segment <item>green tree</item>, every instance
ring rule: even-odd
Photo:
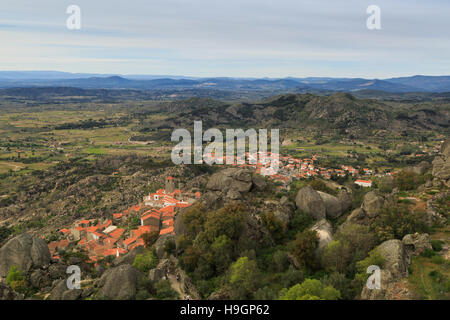
[[[356,270],[356,262],[366,257],[368,253],[376,245],[376,237],[374,233],[370,231],[369,227],[356,224],[344,224],[335,235],[335,240],[329,243],[323,252],[322,259],[322,265],[327,271],[334,272],[355,274]]]
[[[367,273],[367,268],[372,265],[378,266],[378,267],[382,268],[384,264],[384,259],[379,252],[375,249],[373,249],[366,258],[356,263],[358,273],[355,276],[355,280],[358,285],[359,288],[363,288],[362,287],[365,283],[370,275],[370,274]]]
[[[315,279],[307,279],[301,284],[297,284],[290,288],[289,290],[285,289],[280,292],[280,300],[336,300],[340,299],[340,292],[331,286],[326,286],[322,284],[319,280]]]
[[[397,204],[399,205],[387,207],[383,209],[372,225],[372,229],[374,230],[380,241],[383,241],[393,239],[402,239],[406,234],[410,234],[418,232],[421,233],[428,232],[428,228],[426,222],[426,213],[422,211],[410,211],[408,205],[404,204]]]
[[[138,254],[135,258],[133,265],[134,267],[143,272],[146,273],[157,266],[158,262],[158,259],[155,254],[150,250],[148,250],[142,254]]]
[[[158,299],[165,300],[175,300],[179,298],[178,294],[171,286],[169,280],[161,280],[156,283],[154,287],[156,292],[155,295]]]
[[[240,257],[236,262],[231,265],[230,270],[230,275],[229,282],[235,292],[239,298],[249,298],[250,293],[254,292],[256,290],[260,273],[260,272],[255,261],[251,260],[247,257]]]
[[[292,252],[295,257],[300,265],[305,266],[311,268],[315,268],[317,265],[315,254],[315,251],[317,247],[319,238],[317,232],[313,230],[305,230],[305,231],[298,233],[294,241],[293,245]]]
[[[25,277],[22,271],[17,267],[13,265],[12,265],[9,270],[8,274],[6,278],[6,284],[10,286],[13,290],[18,292],[21,293],[26,293],[28,289]]]

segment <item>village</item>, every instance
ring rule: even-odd
[[[355,168],[349,165],[341,165],[340,169],[328,168],[322,167],[315,164],[319,156],[316,154],[309,158],[302,158],[298,159],[290,156],[284,156],[269,152],[263,156],[259,151],[257,157],[247,152],[244,156],[236,157],[232,165],[244,168],[249,168],[254,169],[256,173],[265,175],[270,180],[279,184],[279,189],[288,190],[290,185],[294,179],[298,180],[305,179],[312,177],[319,177],[328,180],[334,175],[338,177],[344,177],[348,175],[355,179],[354,183],[362,187],[372,187],[372,182],[369,178],[373,175],[381,177],[383,174],[375,174],[373,170],[368,168]],[[210,161],[216,159],[214,153],[205,154],[206,159]],[[396,172],[385,172],[384,175],[390,176]],[[226,158],[224,155],[223,162],[225,163]],[[248,158],[248,163],[244,161]]]
[[[140,246],[144,246],[144,234],[157,233],[161,236],[166,234],[174,235],[174,218],[181,208],[187,208],[202,196],[200,192],[191,193],[175,188],[175,178],[169,176],[166,180],[165,187],[144,197],[142,202],[118,213],[113,213],[112,218],[101,221],[94,219],[77,221],[73,226],[59,230],[62,240],[50,242],[49,247],[54,259],[60,259],[59,252],[67,249],[71,244],[76,244],[77,248],[87,252],[90,262],[95,264],[99,261],[109,256],[119,257]],[[263,174],[276,184],[280,190],[289,190],[291,183],[295,180],[307,179],[313,177],[329,180],[333,176],[342,177],[349,176],[353,179],[355,184],[361,187],[372,187],[372,176],[394,176],[396,172],[375,173],[372,169],[355,167],[348,165],[341,165],[339,169],[335,168],[326,168],[315,164],[320,156],[316,154],[308,158],[296,158],[268,152],[263,156],[258,152],[258,159],[253,155],[247,152],[238,157],[234,157],[232,166],[252,169],[258,174]],[[132,218],[138,216],[140,221],[139,226],[128,231],[123,226]],[[214,153],[205,154],[205,159],[211,160],[216,159]],[[224,155],[222,163],[227,161]],[[431,152],[437,152],[435,147]]]
[[[76,222],[73,226],[59,230],[62,240],[50,242],[48,245],[53,258],[60,259],[59,252],[67,249],[71,244],[76,244],[77,248],[87,252],[89,259],[87,262],[97,264],[98,261],[110,256],[119,257],[140,246],[144,246],[143,234],[157,233],[160,235],[174,235],[174,220],[175,216],[180,209],[188,207],[201,197],[201,192],[196,192],[192,194],[175,188],[175,180],[172,176],[167,177],[164,189],[160,189],[144,197],[142,203],[131,207],[119,213],[114,213],[111,219],[105,219],[103,222],[96,219],[84,219]],[[132,229],[127,232],[125,228],[120,226],[125,225],[128,220],[137,216],[140,217],[140,225],[136,228]]]

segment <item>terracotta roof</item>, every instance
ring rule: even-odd
[[[113,238],[117,239],[123,234],[124,230],[123,228],[119,228],[109,233],[109,236]]]

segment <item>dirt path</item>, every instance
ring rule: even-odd
[[[0,162],[0,165],[4,165],[14,168],[11,170],[15,171],[18,171],[22,169],[23,167],[18,165],[4,162]]]
[[[185,299],[186,294],[184,290],[182,281],[177,281],[176,276],[170,273],[168,278],[170,282],[172,288],[179,294],[180,298],[181,299]]]

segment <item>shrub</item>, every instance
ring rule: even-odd
[[[355,279],[358,284],[361,288],[365,283],[370,275],[367,271],[368,267],[372,265],[378,266],[378,267],[382,268],[384,264],[384,259],[379,252],[375,249],[373,249],[366,258],[358,262],[357,263],[356,265],[358,273],[355,275]]]
[[[393,239],[402,239],[407,234],[412,234],[417,232],[422,233],[428,232],[428,227],[426,223],[426,213],[422,211],[410,211],[407,205],[397,204],[399,205],[388,207],[383,209],[372,225],[372,229],[375,231],[380,241],[383,241]]]
[[[297,284],[288,290],[284,289],[280,292],[280,300],[335,300],[340,299],[340,292],[331,286],[324,286],[319,280],[313,279],[307,279],[301,284]]]
[[[229,282],[233,290],[234,295],[238,298],[243,299],[248,298],[251,293],[255,291],[259,283],[259,277],[260,273],[256,263],[254,260],[251,260],[247,257],[241,257],[235,262],[231,265],[230,269]]]
[[[395,177],[395,183],[398,188],[403,191],[414,190],[420,185],[424,183],[424,177],[417,174],[417,173],[410,171],[400,171]]]
[[[436,255],[436,252],[430,249],[428,249],[424,250],[421,254],[421,256],[428,258],[430,258]]]
[[[286,225],[283,221],[276,217],[272,211],[271,211],[262,215],[262,219],[265,225],[269,231],[272,237],[276,242],[280,242],[284,237],[286,229]]]
[[[432,262],[436,264],[444,264],[446,262],[445,258],[439,255],[434,255],[431,259]]]
[[[443,247],[444,242],[440,240],[431,240],[431,244],[434,251],[441,251]]]
[[[155,295],[158,299],[165,300],[175,300],[179,298],[177,293],[171,286],[169,281],[167,280],[161,280],[156,283],[154,287],[156,292]]]
[[[151,250],[147,250],[146,252],[142,254],[138,254],[135,258],[133,265],[136,268],[142,272],[146,273],[157,266],[158,262],[158,260],[155,254]]]
[[[298,233],[295,240],[294,239],[293,245],[292,252],[295,257],[300,265],[305,266],[311,268],[315,268],[317,265],[315,254],[316,249],[318,244],[318,235],[316,231],[312,230],[305,230],[305,231]]]
[[[14,291],[21,293],[26,293],[28,289],[25,277],[20,269],[13,265],[12,265],[8,273],[6,280],[6,284],[10,286]]]

